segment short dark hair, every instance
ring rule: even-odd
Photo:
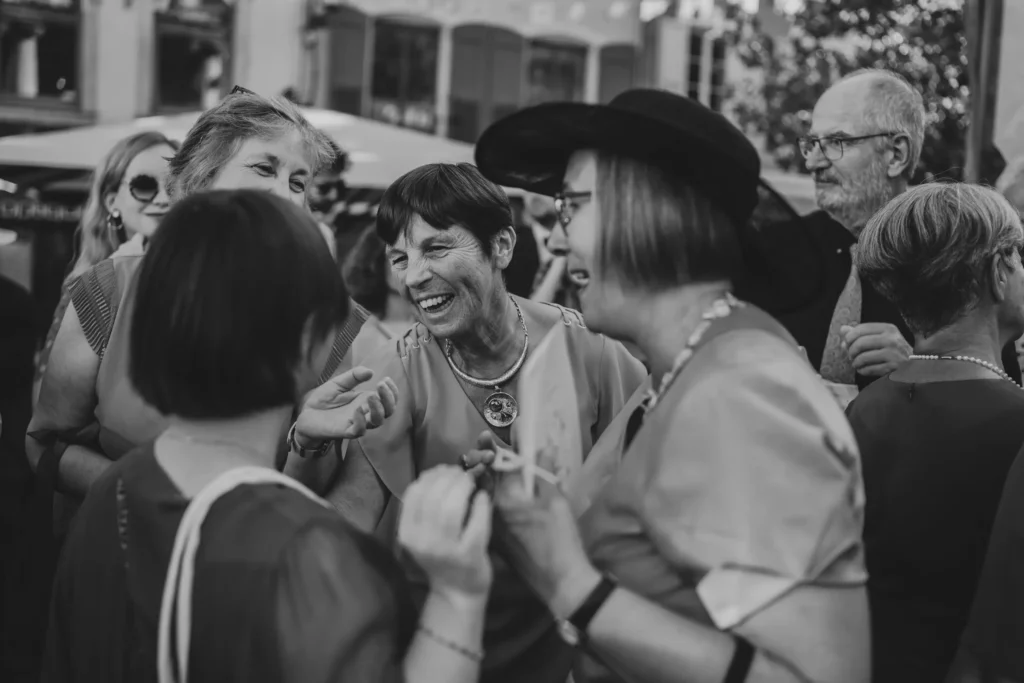
[[[357,241],[345,258],[343,266],[343,275],[346,287],[350,293],[352,299],[380,318],[385,316],[389,292],[388,277],[389,266],[386,256],[386,245],[377,234],[375,227],[371,225],[364,229]]]
[[[600,224],[598,254],[598,265],[604,272],[613,274],[624,282],[652,289],[670,288],[694,282],[737,279],[742,273],[743,260],[737,226],[726,210],[708,198],[683,177],[666,168],[628,157],[600,151],[597,156],[597,178]]]
[[[389,245],[393,245],[399,236],[408,229],[415,215],[419,215],[425,222],[436,229],[446,230],[455,225],[465,228],[475,236],[487,257],[492,253],[492,240],[503,228],[513,228],[513,219],[509,199],[502,188],[486,179],[474,165],[467,163],[436,163],[422,166],[405,174],[389,186],[382,197],[377,214],[377,234]]]
[[[1015,252],[1024,244],[1024,230],[1019,216],[1006,199],[992,189],[965,183],[929,183],[914,187],[893,199],[873,216],[859,236],[856,260],[859,274],[897,308],[910,330],[916,335],[927,337],[959,320],[978,305],[990,283],[992,259],[999,256],[1011,268]]]
[[[265,192],[250,189],[202,193],[182,199],[167,215],[151,241],[139,271],[130,334],[130,379],[143,399],[164,414],[193,419],[225,419],[292,403],[297,399],[294,370],[309,348],[302,348],[303,331],[309,322],[312,342],[324,340],[348,313],[348,300],[341,278],[314,219],[298,206]]]

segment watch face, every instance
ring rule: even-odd
[[[580,635],[578,629],[566,620],[559,620],[557,626],[560,637],[569,645],[575,647],[579,645],[580,639]]]

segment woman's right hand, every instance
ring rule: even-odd
[[[307,396],[296,422],[295,430],[296,440],[302,448],[310,448],[330,439],[351,439],[360,437],[368,430],[379,427],[394,413],[398,397],[398,388],[388,376],[379,382],[375,388],[364,391],[356,391],[357,387],[373,378],[373,371],[360,365],[330,379],[315,389]]]
[[[432,591],[450,595],[484,599],[487,595],[492,581],[492,567],[487,550],[491,532],[492,505],[489,496],[482,491],[473,495],[476,485],[473,477],[456,466],[433,467],[421,475],[405,492],[398,530],[398,542],[415,560],[428,576]]]

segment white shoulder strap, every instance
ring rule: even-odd
[[[243,467],[228,471],[210,483],[191,500],[178,527],[168,569],[162,598],[158,629],[157,657],[158,683],[187,683],[190,644],[192,596],[196,555],[200,540],[201,527],[210,508],[223,495],[242,485],[261,484],[275,484],[288,487],[327,507],[329,504],[299,482],[272,469],[259,467]],[[176,652],[171,652],[171,619],[174,618]]]

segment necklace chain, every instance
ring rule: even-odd
[[[743,303],[737,300],[731,293],[727,292],[715,301],[701,314],[701,321],[688,338],[686,344],[676,357],[671,368],[663,377],[657,390],[652,387],[648,391],[645,403],[645,413],[650,413],[660,401],[693,355],[697,346],[713,322],[729,316],[734,309],[742,307]]]
[[[204,446],[209,446],[223,448],[228,448],[247,453],[248,455],[264,456],[257,449],[249,445],[235,441],[224,439],[196,437],[175,429],[169,429],[164,432],[164,437],[176,440],[193,445]]]
[[[975,357],[962,355],[935,355],[913,354],[909,356],[909,360],[940,360],[955,361],[971,363],[984,367],[1015,386],[1024,389],[1015,381],[1001,368],[992,363]]]
[[[444,352],[446,359],[454,373],[462,380],[475,386],[497,389],[516,375],[523,365],[527,355],[529,344],[529,333],[521,309],[513,298],[508,296],[515,309],[524,334],[524,344],[522,352],[511,368],[500,376],[493,379],[480,379],[472,376],[458,368],[452,358],[453,346],[450,340],[446,339]]]

